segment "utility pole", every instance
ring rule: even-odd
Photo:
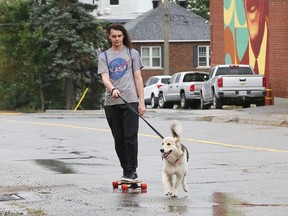
[[[168,0],[164,0],[164,73],[165,75],[169,75],[169,15],[168,4]]]

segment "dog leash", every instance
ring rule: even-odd
[[[148,126],[162,139],[165,137],[161,135],[152,125],[137,112],[127,101],[120,96],[119,96],[123,101],[127,107],[135,113],[146,123],[147,123]]]

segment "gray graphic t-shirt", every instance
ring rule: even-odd
[[[120,92],[122,97],[128,102],[138,102],[138,98],[135,84],[133,72],[142,68],[143,68],[143,64],[139,54],[135,49],[130,49],[125,47],[119,52],[114,52],[111,48],[106,51],[100,54],[98,60],[98,74],[109,73],[109,77],[114,87],[116,87]],[[124,103],[121,98],[115,99],[112,97],[110,92],[106,88],[105,97],[105,101],[104,105],[106,106],[118,104],[122,104]],[[132,60],[133,62],[133,71],[132,68]],[[105,57],[105,52],[107,54]]]

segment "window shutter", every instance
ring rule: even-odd
[[[193,65],[195,68],[198,67],[198,46],[193,46]]]
[[[164,68],[164,46],[161,46],[161,67]]]
[[[141,46],[136,46],[138,47],[133,48],[138,51],[138,52],[141,57]]]
[[[134,48],[137,52],[138,50],[139,55],[142,61],[141,50],[141,46],[138,46]]]

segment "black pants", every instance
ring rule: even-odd
[[[130,109],[124,104],[119,105],[107,106],[104,107],[107,120],[112,132],[113,138],[114,136],[115,148],[116,152],[124,172],[136,171],[138,164],[138,138],[139,120],[139,116]],[[129,103],[136,111],[138,108],[138,103]]]

